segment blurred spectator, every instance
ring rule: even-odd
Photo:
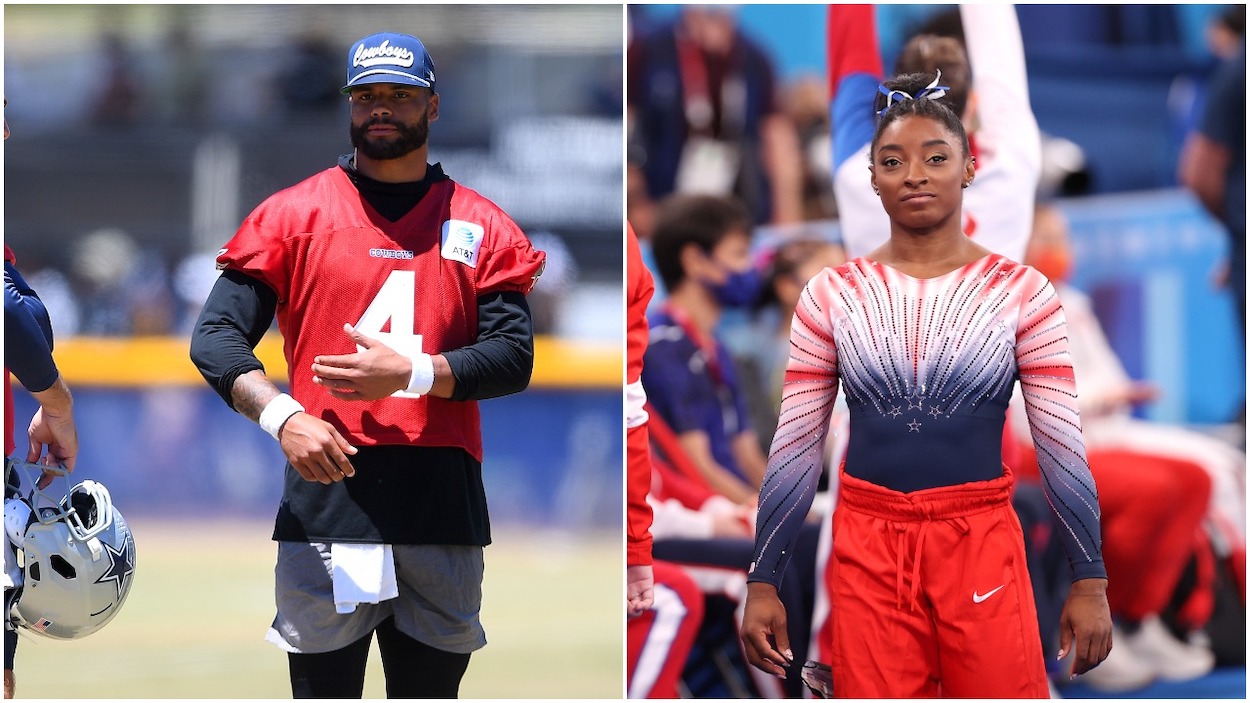
[[[168,268],[162,256],[150,249],[139,253],[131,279],[125,282],[127,297],[126,302],[130,320],[128,334],[137,336],[167,335],[174,329],[175,304]]]
[[[113,127],[133,125],[139,118],[142,105],[142,97],[139,83],[135,76],[134,61],[121,33],[109,32],[101,38],[103,55],[100,62],[100,90],[91,109],[91,119],[96,124]]]
[[[823,80],[814,76],[804,76],[790,83],[786,88],[784,96],[785,112],[796,129],[802,166],[801,181],[801,197],[802,219],[807,221],[831,219],[837,216],[836,202],[833,195],[831,149],[831,137],[826,86]]]
[[[1206,41],[1212,52],[1217,58],[1223,61],[1230,61],[1235,59],[1242,53],[1245,35],[1246,13],[1246,4],[1236,4],[1230,6],[1207,26]]]
[[[80,315],[78,303],[70,279],[61,271],[55,268],[42,268],[36,270],[27,278],[32,287],[39,292],[39,296],[47,309],[51,319],[54,334],[63,339],[78,335],[80,331]]]
[[[775,399],[769,404],[774,411],[779,410],[780,394],[786,363],[789,357],[791,321],[801,294],[809,281],[824,269],[837,267],[847,260],[846,252],[840,244],[818,239],[796,239],[779,244],[765,267],[765,285],[763,302],[775,304],[775,314],[771,320],[771,329],[761,338],[771,340],[771,350],[770,357],[762,368],[768,387],[774,391]]]
[[[684,6],[677,20],[631,40],[627,60],[627,101],[631,134],[642,151],[640,158],[649,198],[657,200],[673,192],[737,196],[747,207],[754,223],[797,221],[801,218],[799,156],[794,128],[780,110],[772,65],[764,52],[736,28],[736,10],[727,6]]]
[[[1072,267],[1072,252],[1066,219],[1057,208],[1046,206],[1038,209],[1026,260],[1050,279],[1061,297],[1069,325],[1070,349],[1077,374],[1082,424],[1087,450],[1133,450],[1197,463],[1207,471],[1215,487],[1208,515],[1208,527],[1219,554],[1226,556],[1245,551],[1246,527],[1245,454],[1223,441],[1185,428],[1137,419],[1131,413],[1135,406],[1156,399],[1161,391],[1156,386],[1131,379],[1107,340],[1086,295],[1066,283]]]
[[[737,503],[750,503],[756,499],[766,462],[752,429],[737,372],[728,352],[715,331],[725,309],[747,307],[756,299],[761,285],[750,258],[750,216],[734,201],[706,195],[676,195],[661,203],[657,212],[652,247],[656,271],[670,295],[658,312],[650,316],[650,341],[641,380],[658,415],[677,433],[685,454],[689,456],[710,488]]]
[[[770,446],[778,417],[784,373],[790,353],[790,325],[800,294],[808,281],[826,267],[836,267],[847,260],[842,246],[826,240],[808,237],[799,237],[781,242],[761,255],[763,287],[751,324],[742,332],[749,338],[748,343],[734,343],[735,361],[741,374],[743,390],[761,446],[765,451]]]
[[[1244,32],[1245,4],[1234,7],[1214,24],[1211,36],[1214,50],[1223,60],[1212,79],[1206,105],[1197,129],[1188,136],[1182,149],[1179,166],[1179,180],[1194,193],[1205,208],[1227,227],[1230,245],[1225,282],[1237,305],[1238,320],[1244,335],[1246,327],[1246,247],[1246,58]],[[1233,43],[1233,33],[1239,29],[1241,33]]]
[[[1089,192],[1093,179],[1083,147],[1068,139],[1048,134],[1042,134],[1042,164],[1038,187],[1038,196],[1042,198],[1067,197],[1083,195]]]
[[[81,309],[81,333],[87,335],[153,335],[166,334],[172,329],[173,301],[164,264],[156,253],[139,249],[131,236],[121,229],[105,228],[90,233],[81,239],[73,256],[72,268]]]
[[[292,117],[306,116],[310,113],[329,112],[341,107],[342,97],[339,91],[341,84],[342,58],[335,44],[320,33],[307,32],[297,38],[286,54],[288,58],[275,78],[275,87],[279,90],[288,115]]]
[[[180,313],[175,316],[176,321],[173,331],[180,336],[189,336],[193,330],[202,308],[220,273],[216,266],[215,253],[197,253],[185,257],[176,267],[173,278],[173,292],[182,306]]]
[[[138,250],[130,236],[122,230],[113,228],[97,230],[86,235],[78,242],[72,263],[72,273],[78,289],[82,313],[82,333],[90,335],[125,334],[129,332],[128,308],[124,284],[132,275]]]
[[[196,35],[187,24],[188,20],[184,19],[171,25],[164,36],[161,60],[152,62],[151,69],[156,72],[152,79],[154,87],[153,115],[162,122],[182,127],[200,127],[206,122],[209,114],[208,94],[209,84],[209,71]]]

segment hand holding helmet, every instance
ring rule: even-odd
[[[20,589],[9,606],[9,621],[30,631],[54,639],[80,639],[100,629],[118,613],[130,590],[136,565],[134,539],[123,517],[112,504],[108,489],[97,481],[85,480],[73,486],[60,498],[39,485],[39,474],[51,471],[64,480],[68,472],[60,468],[33,464],[9,458],[7,470],[17,469],[25,475],[24,484],[32,487],[26,492],[18,491],[18,497],[6,499],[5,526],[7,536],[23,554]]]

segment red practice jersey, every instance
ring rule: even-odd
[[[334,425],[351,444],[363,446],[390,444],[461,447],[479,461],[483,458],[478,403],[401,394],[371,402],[338,400],[313,382],[312,365],[316,355],[350,354],[357,350],[343,330],[344,322],[398,351],[435,354],[471,345],[477,338],[477,297],[496,292],[529,293],[542,271],[545,255],[533,248],[518,226],[496,204],[449,179],[435,182],[418,204],[395,223],[384,218],[363,199],[346,172],[335,166],[267,199],[254,210],[217,258],[218,267],[236,270],[264,281],[278,294],[277,317],[290,377],[290,393],[312,414]]]

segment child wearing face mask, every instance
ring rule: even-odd
[[[681,195],[665,200],[657,210],[652,245],[655,268],[670,296],[649,319],[650,341],[644,360],[642,380],[652,407],[674,431],[707,486],[736,503],[751,504],[758,492],[766,461],[751,426],[739,377],[727,350],[715,330],[725,310],[748,307],[760,296],[761,280],[751,261],[750,216],[738,202],[721,197]]]

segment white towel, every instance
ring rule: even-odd
[[[333,595],[337,612],[343,614],[354,612],[359,603],[376,603],[398,596],[392,546],[388,544],[358,544],[332,543],[330,547],[333,588]]]

